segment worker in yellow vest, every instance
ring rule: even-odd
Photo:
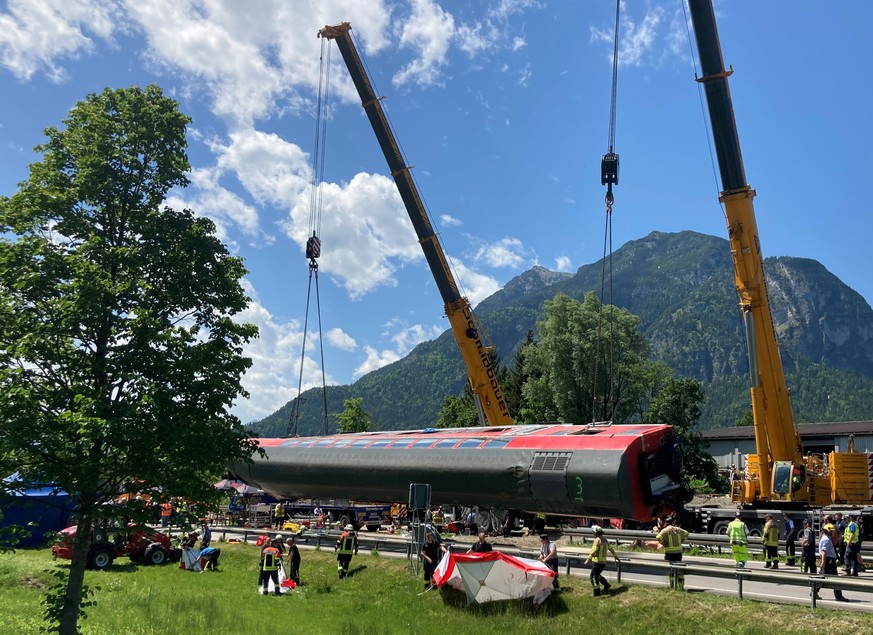
[[[765,518],[766,521],[763,530],[762,542],[763,542],[765,554],[765,568],[778,569],[779,562],[778,557],[779,531],[778,524],[773,518],[771,514],[767,514]]]
[[[280,501],[275,504],[273,511],[274,521],[274,525],[275,529],[279,530],[283,529],[284,524],[286,515],[285,507],[281,501]]]
[[[664,548],[665,556],[665,560],[669,562],[681,562],[682,558],[682,544],[687,538],[689,534],[686,530],[680,528],[677,523],[671,516],[665,519],[665,528],[659,532],[656,538],[658,543]],[[671,589],[684,590],[684,574],[680,571],[672,569],[668,577]]]
[[[607,550],[617,561],[618,558],[614,550],[607,540],[603,535],[603,529],[596,524],[592,527],[595,537],[592,549],[585,563],[593,562],[592,569],[590,575],[590,581],[593,588],[593,595],[597,596],[601,595],[601,586],[604,593],[608,592],[611,586],[602,574],[605,568],[607,559]]]
[[[358,549],[358,540],[353,525],[348,524],[336,543],[335,550],[337,554],[337,559],[338,565],[337,569],[339,578],[342,579],[348,574],[353,553],[357,555]]]
[[[858,557],[860,550],[860,528],[856,519],[858,515],[855,513],[848,514],[849,521],[846,526],[843,539],[846,546],[845,559],[845,571],[848,575],[857,576],[859,568]]]
[[[728,528],[728,534],[735,563],[740,568],[744,567],[749,558],[747,544],[748,546],[748,528],[741,518],[741,513],[737,510],[734,520],[729,523]]]

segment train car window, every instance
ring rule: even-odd
[[[362,447],[366,446],[373,441],[371,440],[373,439],[360,439],[362,440],[357,440],[352,443],[351,446],[354,447]]]
[[[490,439],[481,447],[486,448],[502,448],[507,446],[510,440],[508,439]]]
[[[335,448],[346,447],[352,443],[351,439],[340,439],[336,441],[332,447]]]
[[[300,440],[298,439],[292,439],[294,440],[289,440],[285,441],[280,445],[283,447],[293,447],[297,446],[300,442]]]
[[[395,440],[391,439],[388,439],[386,440],[379,440],[375,441],[368,446],[368,447],[372,448],[377,447],[386,447],[393,441]]]
[[[327,447],[331,445],[334,441],[334,439],[328,439],[324,440],[321,440],[315,443],[313,447]]]
[[[298,446],[296,447],[311,447],[315,442],[314,438],[313,440],[301,440]]]
[[[459,441],[459,439],[445,439],[438,441],[434,447],[439,448],[447,448],[454,447]]]
[[[393,442],[390,446],[392,448],[407,448],[414,444],[414,440],[410,439],[402,439]]]
[[[484,439],[466,439],[457,447],[462,448],[475,448],[479,447],[482,443]]]
[[[419,448],[430,447],[434,443],[435,439],[428,439],[426,440],[420,440],[415,442],[412,446],[414,448]]]

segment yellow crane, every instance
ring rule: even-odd
[[[755,192],[746,181],[728,80],[733,71],[725,69],[711,0],[689,0],[689,7],[699,53],[702,76],[698,80],[704,87],[722,184],[719,200],[724,205],[740,309],[743,317],[748,347],[750,388],[756,447],[756,454],[747,455],[746,471],[732,482],[732,501],[746,505],[769,503],[805,505],[826,505],[835,503],[868,504],[873,490],[868,466],[872,456],[861,452],[831,452],[825,457],[805,454],[794,419],[767,292],[763,257],[753,203]]]
[[[492,360],[493,348],[483,340],[483,331],[468,299],[460,293],[422,200],[382,107],[380,98],[376,95],[350,33],[351,25],[345,22],[334,26],[326,26],[318,32],[320,37],[336,41],[384,155],[444,303],[445,312],[463,359],[481,423],[492,425],[509,425],[513,422],[497,378],[497,369]]]

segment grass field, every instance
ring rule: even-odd
[[[873,616],[802,607],[773,605],[706,594],[682,594],[645,586],[619,587],[606,597],[593,598],[587,578],[561,577],[562,589],[536,610],[529,602],[488,604],[468,607],[434,591],[420,596],[422,579],[409,575],[406,560],[361,552],[352,560],[352,576],[339,581],[333,551],[302,550],[301,587],[281,598],[256,594],[258,549],[253,545],[223,544],[220,571],[199,573],[186,572],[173,565],[158,567],[136,566],[121,558],[107,571],[86,573],[86,583],[94,588],[97,605],[88,609],[88,619],[80,621],[81,632],[90,635],[201,635],[280,635],[285,633],[358,635],[409,633],[433,635],[591,633],[695,635],[712,633],[725,634],[852,632],[873,632]],[[21,635],[40,633],[42,609],[39,600],[52,577],[46,572],[68,564],[52,561],[48,548],[0,554],[0,634]]]

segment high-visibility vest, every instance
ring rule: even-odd
[[[847,544],[856,544],[858,543],[860,531],[857,523],[853,521],[848,523],[844,532],[843,540]]]
[[[262,551],[261,566],[262,571],[274,571],[279,569],[279,550],[271,546],[266,548]]]
[[[608,546],[608,540],[598,536],[595,540],[592,551],[590,556],[590,560],[597,563],[606,562]]]
[[[353,553],[356,542],[356,537],[354,533],[350,532],[345,532],[339,536],[337,544],[337,555],[350,555]]]
[[[665,553],[682,553],[682,541],[688,534],[687,532],[674,526],[668,526],[658,534],[657,539],[664,547]]]
[[[772,520],[765,523],[763,540],[762,541],[765,546],[778,546],[779,534],[778,526],[775,521]]]
[[[746,544],[747,538],[745,527],[745,523],[739,519],[735,519],[728,524],[728,533],[731,544]]]

